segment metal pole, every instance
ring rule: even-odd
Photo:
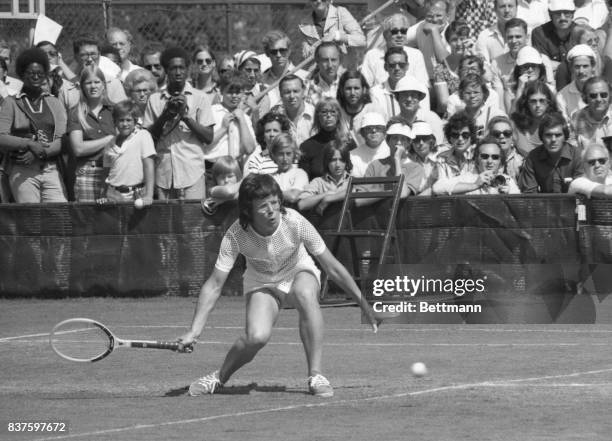
[[[226,3],[226,7],[225,11],[226,15],[226,52],[231,55],[232,44],[231,40],[231,36],[232,34],[230,25],[231,23],[231,1],[229,0]]]
[[[112,27],[112,0],[102,0],[102,2],[104,21],[105,31],[108,31],[109,28]]]

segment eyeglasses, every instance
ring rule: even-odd
[[[493,160],[498,160],[500,159],[500,155],[498,154],[488,154],[482,153],[479,155],[481,160],[487,160],[490,158]]]
[[[468,132],[454,132],[450,133],[450,138],[453,139],[457,139],[460,137],[466,140],[471,138],[471,134]]]
[[[90,58],[95,59],[99,57],[99,53],[97,52],[88,52],[90,53],[85,53],[79,54],[79,58],[82,60],[86,60]]]
[[[288,51],[288,48],[279,48],[275,49],[270,49],[268,50],[269,54],[277,56],[279,55],[283,56],[287,55]]]
[[[398,62],[396,63],[389,63],[386,65],[390,68],[388,69],[393,69],[397,68],[404,69],[407,67],[408,63],[404,62]]]
[[[23,75],[29,78],[34,78],[38,77],[40,78],[44,78],[46,75],[44,71],[30,71],[26,70]]]
[[[595,166],[596,164],[596,163],[600,165],[604,165],[608,162],[608,158],[598,158],[594,159],[591,159],[586,161],[589,165],[590,166]]]
[[[203,65],[204,63],[207,65],[211,65],[213,62],[214,61],[210,58],[205,58],[207,59],[196,59],[196,63],[199,65]]]
[[[491,135],[496,138],[498,138],[503,135],[503,137],[508,138],[512,136],[512,131],[510,130],[498,131],[500,130],[493,130],[495,131],[491,131]]]
[[[318,113],[322,116],[337,116],[337,112],[334,110],[322,110]]]
[[[363,133],[369,134],[380,133],[385,131],[385,126],[368,126],[361,129],[365,132]]]
[[[596,99],[599,97],[603,99],[607,99],[609,95],[609,93],[607,92],[601,92],[599,93],[589,93],[588,95],[590,99]]]
[[[401,34],[403,35],[407,34],[408,29],[406,28],[394,28],[390,30],[390,34],[392,35],[396,35]]]
[[[156,70],[160,70],[162,68],[161,64],[147,64],[149,65],[145,65],[144,68],[150,71],[154,69]]]

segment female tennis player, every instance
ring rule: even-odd
[[[299,313],[299,329],[308,364],[308,385],[310,393],[319,397],[333,397],[333,388],[321,372],[323,321],[318,302],[320,286],[320,272],[307,251],[314,255],[321,267],[325,269],[331,279],[352,296],[362,309],[375,333],[379,324],[372,309],[345,268],[330,252],[316,229],[296,211],[283,207],[282,190],[270,175],[251,174],[244,179],[239,190],[239,218],[227,231],[222,241],[218,257],[212,274],[202,287],[190,330],[177,340],[185,345],[194,344],[202,332],[208,317],[220,295],[222,287],[239,253],[244,255],[247,263],[243,279],[243,291],[246,296],[246,316],[245,335],[238,338],[228,353],[220,369],[190,384],[189,395],[212,394],[225,384],[236,371],[251,360],[268,342],[282,305],[293,305]]]

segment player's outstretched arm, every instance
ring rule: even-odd
[[[221,293],[222,288],[229,274],[218,269],[214,268],[213,272],[203,285],[201,289],[198,301],[191,326],[190,331],[177,339],[186,346],[193,344],[202,332],[206,323],[208,316],[213,309]]]
[[[336,283],[346,292],[350,294],[364,312],[375,333],[377,332],[380,321],[376,318],[373,310],[361,292],[359,288],[350,274],[346,269],[331,253],[328,248],[325,251],[316,257],[321,267],[325,269],[330,279]]]

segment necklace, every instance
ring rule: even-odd
[[[38,109],[35,109],[29,97],[25,96],[24,100],[28,107],[31,112],[35,114],[38,114],[42,113],[43,107],[43,100],[39,98]]]

